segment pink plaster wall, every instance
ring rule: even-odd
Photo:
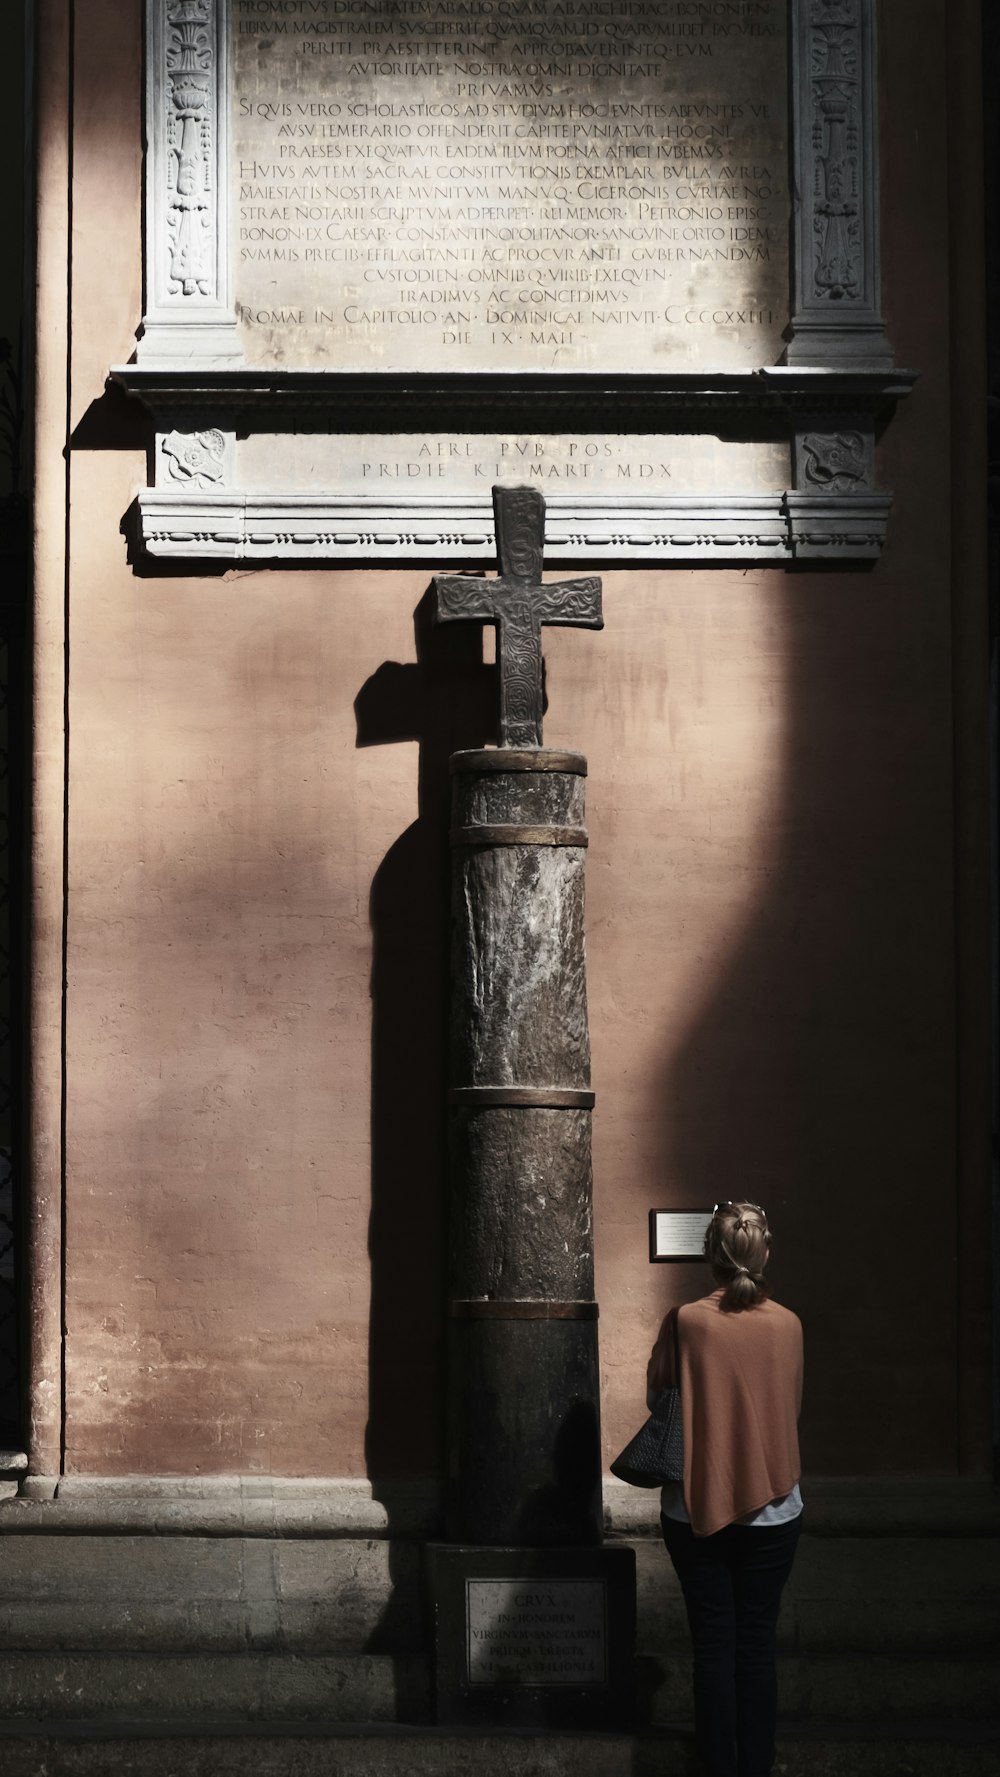
[[[443,1008],[444,762],[448,747],[482,739],[487,679],[456,647],[423,673],[377,679],[361,706],[368,731],[401,736],[359,748],[355,699],[384,662],[415,663],[414,615],[428,572],[233,572],[207,578],[129,567],[119,525],[145,474],[143,421],[103,391],[108,366],[129,357],[139,313],[139,7],[88,2],[77,10],[73,217],[66,1041],[66,1463],[71,1472],[377,1474],[440,1466],[443,1149],[440,1101]],[[665,1306],[704,1287],[697,1268],[647,1265],[646,1210],[749,1194],[772,1212],[777,1293],[805,1318],[809,1369],[803,1446],[813,1472],[949,1470],[958,1463],[955,1397],[962,1290],[981,1298],[981,1273],[957,1275],[952,783],[949,284],[939,243],[946,233],[946,131],[915,135],[915,120],[945,107],[941,62],[913,40],[905,0],[881,8],[892,123],[884,154],[887,309],[898,360],[924,373],[882,448],[882,480],[898,492],[889,548],[876,572],[616,572],[605,576],[605,633],[548,632],[549,744],[579,746],[590,756],[588,930],[595,1087],[595,1193],[606,1445],[619,1446],[641,1413],[645,1355]]]

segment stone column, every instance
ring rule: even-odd
[[[453,981],[450,1096],[452,1153],[449,1540],[465,1544],[541,1547],[594,1545],[602,1540],[597,1322],[593,1275],[590,1055],[586,996],[584,914],[586,760],[577,753],[504,747],[453,756]]]

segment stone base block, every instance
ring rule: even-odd
[[[267,1723],[255,1732],[195,1719],[178,1735],[137,1733],[124,1726],[97,1734],[54,1732],[46,1723],[11,1731],[0,1723],[0,1765],[5,1777],[168,1777],[292,1777],[551,1777],[694,1777],[695,1767],[692,1738],[673,1732],[632,1735],[557,1733],[539,1735],[437,1730],[398,1730],[317,1724],[284,1732]],[[962,1737],[928,1722],[905,1730],[859,1734],[834,1723],[779,1733],[776,1770],[783,1777],[969,1777],[994,1777],[1000,1743],[998,1726]]]
[[[427,1721],[429,1712],[424,1663],[385,1655],[297,1656],[246,1651],[240,1654],[162,1655],[75,1653],[6,1653],[0,1665],[0,1724],[44,1719],[78,1725],[129,1721],[147,1733],[170,1732],[188,1719],[223,1714],[246,1725],[265,1719],[290,1731],[307,1721],[393,1723],[399,1720]],[[7,1769],[0,1753],[0,1773]]]
[[[529,1549],[428,1545],[425,1566],[434,1637],[436,1714],[439,1722],[521,1728],[605,1728],[627,1726],[632,1721],[635,1629],[635,1557],[628,1548]]]

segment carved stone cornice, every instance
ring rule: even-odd
[[[879,492],[857,492],[850,495],[789,491],[784,498],[790,553],[795,561],[825,560],[869,560],[878,558],[884,545],[892,495]]]
[[[113,367],[109,377],[156,416],[211,413],[219,426],[238,413],[245,428],[252,413],[256,429],[275,432],[328,421],[338,430],[427,430],[436,426],[477,431],[513,426],[542,430],[566,428],[653,432],[669,429],[679,418],[692,428],[701,418],[728,425],[732,436],[754,435],[750,418],[842,410],[882,418],[912,389],[917,372],[847,366],[840,369],[781,367],[706,375],[547,374],[516,376],[346,372],[304,369],[214,369],[192,366],[159,368],[143,364]]]

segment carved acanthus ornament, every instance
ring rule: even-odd
[[[892,354],[881,312],[876,69],[876,0],[791,0],[793,59],[794,245],[795,297],[786,362],[791,365],[825,364],[891,368]]]
[[[166,0],[164,45],[166,72],[164,87],[166,142],[167,219],[169,263],[168,288],[171,295],[202,298],[216,296],[215,207],[215,66],[218,46],[216,9],[210,0]]]
[[[864,295],[863,243],[860,216],[862,142],[859,115],[860,20],[858,0],[816,0],[811,13],[810,70],[814,152],[813,227],[815,255],[813,292],[818,298],[834,301],[856,299]]]

